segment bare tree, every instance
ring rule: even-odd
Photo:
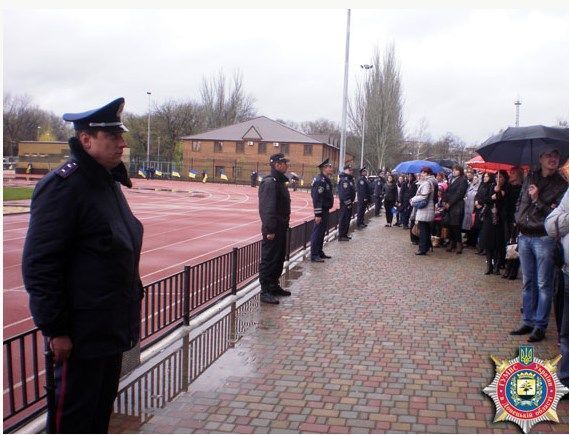
[[[20,95],[12,96],[9,92],[3,96],[3,135],[4,139],[3,150],[4,155],[13,155],[17,154],[17,146],[20,141],[24,141],[37,140],[41,132],[41,128],[45,120],[45,115],[37,106],[33,105],[32,100],[28,95]]]
[[[217,75],[208,79],[204,77],[202,83],[200,91],[202,100],[202,106],[205,119],[205,128],[210,129],[229,125],[249,119],[255,116],[254,98],[250,95],[244,93],[242,77],[239,72],[235,72],[232,77],[232,84],[228,86],[226,77],[221,69]]]
[[[362,120],[365,106],[365,142],[364,161],[370,166],[378,170],[395,163],[402,156],[403,130],[404,126],[403,115],[403,102],[399,69],[394,46],[389,44],[382,57],[377,47],[373,57],[373,68],[365,81],[358,84],[353,100],[350,104],[349,111],[350,124],[353,131],[361,137],[362,131]]]
[[[330,120],[323,118],[312,121],[305,121],[300,123],[300,129],[303,133],[308,134],[321,134],[340,135],[340,126],[336,123]]]

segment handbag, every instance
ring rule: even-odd
[[[513,239],[506,245],[506,250],[505,259],[508,260],[515,260],[519,258],[517,240]]]
[[[419,228],[418,224],[414,224],[412,228],[411,229],[411,234],[417,237],[420,235]]]
[[[422,199],[416,202],[415,201],[414,207],[418,208],[416,209],[421,209],[425,208],[428,204],[428,199]]]

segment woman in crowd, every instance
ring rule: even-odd
[[[467,179],[469,179],[469,183],[465,199],[464,216],[462,225],[462,229],[466,232],[466,245],[470,247],[476,247],[477,244],[479,228],[476,227],[473,219],[474,207],[474,201],[480,185],[480,181],[479,176],[472,171],[467,172]]]
[[[399,190],[399,199],[398,199],[401,218],[401,223],[404,229],[409,229],[409,221],[411,210],[410,200],[413,195],[411,193],[411,185],[414,185],[416,180],[412,173],[407,179],[405,179]],[[414,181],[411,183],[411,176]],[[415,191],[416,193],[416,186]]]
[[[453,176],[444,196],[444,205],[446,212],[446,216],[444,221],[449,230],[450,245],[447,249],[447,253],[456,250],[456,254],[462,254],[463,249],[461,228],[463,220],[464,210],[464,200],[468,187],[468,182],[464,174],[463,166],[455,165],[452,169]]]
[[[416,174],[410,174],[408,183],[409,187],[409,195],[410,199],[409,199],[408,203],[409,207],[408,214],[409,212],[409,220],[410,238],[412,245],[418,245],[419,241],[419,238],[413,234],[412,229],[415,224],[414,218],[412,214],[413,208],[410,202],[411,197],[412,198],[417,195],[418,186],[418,182]]]
[[[386,227],[391,227],[393,218],[393,208],[397,202],[398,194],[397,185],[394,177],[390,173],[387,178],[384,188],[383,195],[384,193],[384,205],[386,212]]]
[[[524,178],[524,173],[522,168],[518,167],[514,167],[510,170],[509,177],[509,191],[506,198],[504,214],[505,234],[505,238],[506,244],[511,241],[514,242],[517,237],[517,230],[515,226],[515,213]],[[516,280],[520,264],[519,258],[516,259],[505,260],[505,270],[502,277],[506,279]]]
[[[419,248],[415,255],[426,255],[428,250],[432,250],[431,237],[431,224],[434,218],[434,185],[437,184],[430,167],[424,167],[421,169],[419,186],[416,194],[410,201],[413,208],[412,216],[419,227]],[[422,208],[418,208],[422,202],[427,202]]]
[[[484,273],[488,275],[493,273],[499,276],[501,263],[505,246],[505,227],[503,218],[505,205],[507,194],[507,187],[508,175],[506,171],[501,170],[497,172],[496,177],[488,173],[484,177],[484,182],[479,191],[476,197],[476,202],[483,205],[483,210],[481,214],[482,224],[480,236],[480,247],[486,250],[487,266],[487,271]]]

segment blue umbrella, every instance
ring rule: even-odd
[[[427,167],[431,168],[434,173],[445,172],[442,166],[435,162],[423,160],[413,160],[399,163],[394,169],[395,172],[400,173],[404,173],[406,174],[411,173],[415,174],[420,172],[423,167]]]

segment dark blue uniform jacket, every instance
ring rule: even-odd
[[[30,222],[23,253],[23,276],[26,289],[30,296],[30,309],[35,323],[47,337],[69,335],[73,344],[73,353],[78,357],[92,357],[116,354],[132,348],[140,338],[142,285],[139,273],[139,264],[143,232],[142,224],[133,215],[118,183],[132,187],[123,163],[110,173],[85,152],[77,139],[73,138],[69,140],[72,158],[60,168],[48,174],[37,184],[32,198]]]
[[[340,179],[338,185],[338,193],[339,199],[341,204],[345,206],[351,206],[355,199],[356,195],[355,184],[353,175],[351,175],[344,173],[340,173]]]
[[[372,197],[372,190],[369,182],[367,178],[368,177],[360,176],[357,185],[357,191],[358,201],[362,202],[370,202]]]
[[[311,194],[314,208],[314,213],[316,217],[321,217],[324,208],[328,210],[333,207],[334,198],[333,193],[331,180],[321,173],[314,178],[311,190]]]

